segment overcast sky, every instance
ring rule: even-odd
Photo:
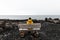
[[[50,15],[48,14],[53,15],[58,15],[60,12],[60,0],[0,0],[0,14],[3,15],[10,15],[8,14],[13,15]]]

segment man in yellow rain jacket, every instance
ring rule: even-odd
[[[27,24],[33,24],[33,22],[31,18],[29,18],[27,22]]]

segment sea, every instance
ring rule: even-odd
[[[60,20],[60,15],[0,15],[0,19],[9,19],[16,20],[27,19],[30,17],[33,19],[42,20],[44,20],[46,18],[50,18],[54,19],[55,18],[59,18]]]

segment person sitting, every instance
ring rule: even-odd
[[[27,22],[27,24],[33,24],[33,22],[31,18],[29,18]]]

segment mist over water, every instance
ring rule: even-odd
[[[19,20],[24,19],[28,19],[30,17],[33,19],[37,19],[37,20],[41,19],[45,20],[43,19],[48,18],[50,17],[54,19],[55,18],[59,18],[60,20],[60,15],[0,15],[0,19],[13,19],[17,20],[18,19]]]

